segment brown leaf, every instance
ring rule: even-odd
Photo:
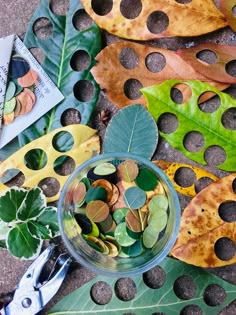
[[[221,12],[225,15],[226,19],[233,31],[236,31],[236,17],[233,12],[233,8],[235,7],[235,0],[230,0],[224,1],[226,0],[220,0],[220,8]]]
[[[230,85],[217,82],[207,78],[198,72],[189,64],[174,52],[169,50],[158,48],[145,46],[137,43],[123,41],[111,44],[104,49],[97,55],[96,59],[98,63],[91,71],[95,79],[102,89],[105,89],[107,95],[113,103],[119,107],[123,107],[132,104],[140,103],[145,106],[146,102],[139,90],[141,88],[163,83],[164,81],[172,79],[189,80],[197,80],[204,81],[214,86],[220,90],[227,88]],[[183,95],[183,102],[186,102],[191,95],[191,89],[184,84],[177,86]],[[127,64],[127,60],[131,59],[131,63]],[[205,100],[210,97],[205,94]]]
[[[123,1],[111,1],[108,6],[106,1],[102,1],[80,0],[86,11],[100,27],[117,36],[137,40],[148,40],[162,37],[183,36],[195,36],[208,33],[227,26],[226,20],[222,13],[217,8],[212,0],[193,0],[189,3],[182,4],[174,0],[160,0],[147,1],[149,0],[136,1],[136,4],[131,5],[129,0],[126,5]]]
[[[214,247],[217,240],[225,237],[231,239],[235,244],[236,240],[236,222],[227,222],[222,219],[219,214],[219,208],[224,202],[231,201],[236,201],[235,184],[236,174],[231,174],[211,184],[196,195],[185,209],[182,215],[179,236],[174,246],[171,251],[171,255],[187,263],[198,266],[205,267],[218,267],[232,264],[236,262],[236,255],[227,261],[219,259],[215,253]]]
[[[177,51],[177,54],[193,67],[196,71],[209,78],[210,79],[225,83],[234,84],[236,83],[236,79],[235,75],[230,75],[230,63],[235,61],[236,51],[236,47],[230,46],[207,43],[204,43],[190,48]]]

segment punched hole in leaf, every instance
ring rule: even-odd
[[[236,6],[235,4],[232,8],[232,13],[235,18],[236,16]]]
[[[43,179],[38,183],[38,185],[43,191],[46,197],[52,197],[56,195],[59,191],[60,189],[60,185],[59,181],[55,178],[51,177],[47,177]]]
[[[90,294],[91,297],[94,302],[95,303],[99,305],[105,305],[109,303],[112,297],[112,290],[110,286],[110,285],[103,281],[98,281],[91,287]]]
[[[16,186],[20,187],[23,186],[23,185],[25,181],[25,176],[21,170],[13,168],[12,169],[8,169],[2,174],[0,178],[0,182],[4,184],[8,187]]]
[[[45,54],[43,50],[41,48],[37,47],[33,47],[28,50],[31,52],[31,53],[35,58],[38,62],[39,64],[43,64],[43,63],[45,59]]]
[[[192,131],[188,133],[184,136],[183,142],[185,149],[190,152],[199,152],[204,147],[205,143],[203,134],[197,131]]]
[[[53,25],[51,21],[47,18],[46,17],[42,17],[38,19],[33,23],[33,32],[38,39],[46,40],[47,39],[52,35],[53,31]]]
[[[192,95],[192,90],[190,86],[184,83],[178,83],[171,88],[170,92],[170,96],[173,102],[174,102],[177,104],[183,104],[187,102],[191,99]]]
[[[147,27],[150,32],[154,34],[159,34],[167,30],[167,29],[169,25],[169,20],[168,16],[165,12],[161,11],[154,11],[148,16],[147,23]]]
[[[106,15],[112,10],[113,6],[113,0],[92,0],[91,2],[91,6],[93,10],[97,15],[104,16]]]
[[[194,184],[196,194],[197,193],[198,193],[203,189],[205,188],[213,182],[213,179],[212,179],[208,177],[201,177],[201,178],[197,180]]]
[[[236,201],[226,201],[222,203],[221,203],[218,209],[219,215],[222,220],[226,222],[236,222]]]
[[[139,58],[137,54],[134,50],[135,49],[129,48],[127,47],[122,49],[119,56],[119,60],[122,66],[127,69],[133,69],[137,66],[139,62]]]
[[[222,237],[215,242],[214,249],[216,255],[219,259],[223,261],[227,261],[231,259],[235,256],[236,252],[236,248],[235,244],[231,239],[226,237]]]
[[[180,315],[203,315],[202,309],[197,305],[193,304],[191,304],[186,306],[181,310]]]
[[[120,9],[121,13],[125,18],[129,19],[133,19],[137,18],[140,14],[142,10],[142,1],[140,0],[135,0],[137,1],[131,0],[122,0],[120,4]]]
[[[235,194],[236,192],[236,178],[235,178],[232,183],[232,189]]]
[[[61,131],[57,133],[53,136],[52,143],[53,148],[59,152],[65,152],[70,151],[74,144],[74,139],[71,133],[66,131]]]
[[[39,170],[45,167],[47,163],[48,160],[46,152],[44,150],[36,148],[37,149],[33,149],[27,152],[24,157],[24,162],[27,167],[32,170]]]
[[[202,94],[200,96],[198,100],[198,106],[201,111],[207,113],[212,113],[216,111],[220,106],[221,105],[221,101],[220,97],[216,94],[210,91],[209,92],[205,92]]]
[[[50,6],[49,4],[50,9],[54,14],[59,15],[66,15],[69,10],[70,4],[70,0],[50,0]]]
[[[231,77],[236,77],[236,59],[234,60],[232,60],[225,65],[225,69],[228,75],[233,76]]]
[[[89,55],[87,51],[83,50],[77,50],[73,55],[70,62],[71,68],[75,71],[82,71],[88,68],[90,64],[91,60]]]
[[[94,96],[95,92],[95,89],[93,83],[88,80],[80,80],[75,84],[73,89],[75,98],[79,101],[82,102],[87,102],[91,100]]]
[[[76,109],[72,108],[69,108],[64,111],[61,116],[61,125],[63,126],[67,126],[73,124],[80,124],[81,122],[81,116],[80,112]]]
[[[177,169],[174,176],[174,180],[179,186],[184,187],[189,187],[193,185],[196,180],[196,175],[194,171],[190,168],[188,167],[181,167]]]
[[[54,161],[54,171],[59,175],[63,176],[67,176],[71,174],[74,170],[76,165],[74,159],[69,156],[65,155],[63,155],[59,157]]]
[[[217,284],[211,284],[207,286],[204,292],[203,298],[205,303],[210,306],[215,306],[223,304],[226,299],[227,296],[225,291],[224,288]]]
[[[164,284],[166,280],[166,274],[164,270],[159,266],[155,266],[155,267],[151,269],[143,274],[143,280],[146,285],[150,288],[154,289],[158,289],[162,287]]]
[[[156,52],[153,52],[146,56],[145,63],[146,66],[149,71],[155,73],[161,72],[165,67],[166,65],[166,59],[164,55],[160,53]]]
[[[160,131],[167,134],[170,134],[176,131],[178,127],[178,119],[176,115],[171,113],[162,113],[158,119],[157,124]]]
[[[230,108],[226,110],[222,115],[221,121],[223,126],[227,129],[232,130],[236,130],[236,108]]]
[[[197,290],[197,286],[193,278],[187,275],[182,275],[176,279],[173,285],[173,289],[176,296],[181,299],[184,300],[188,300],[194,298],[195,295]]]
[[[116,281],[114,289],[115,289],[115,293],[118,299],[122,300],[123,301],[128,301],[132,300],[135,296],[137,292],[137,288],[135,283],[134,282],[131,278],[121,278]]]
[[[215,145],[208,147],[205,151],[204,156],[205,160],[209,166],[215,166],[220,165],[224,163],[226,159],[226,154],[225,150],[221,147],[216,145]]]
[[[73,17],[72,20],[73,25],[75,29],[79,31],[83,31],[89,29],[91,26],[93,22],[89,15],[87,13],[84,9],[77,10]]]
[[[140,98],[141,97],[141,93],[140,90],[143,86],[141,82],[139,80],[131,78],[132,79],[128,79],[124,84],[124,93],[128,99],[129,98],[131,100],[135,100]]]
[[[218,59],[217,55],[214,51],[207,49],[206,49],[199,51],[196,55],[196,57],[197,59],[206,63],[210,65],[216,63]]]
[[[150,314],[152,315],[168,315],[166,313],[162,312],[156,312],[154,313]]]

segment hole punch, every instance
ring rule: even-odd
[[[51,0],[50,3],[50,9],[54,14],[62,16],[62,15],[66,15],[69,10],[70,2],[69,0],[57,1],[59,0]]]
[[[77,100],[81,102],[88,102],[93,98],[95,93],[95,89],[93,84],[91,81],[87,80],[79,80],[75,85],[73,91],[74,89],[74,95]]]
[[[181,167],[175,172],[174,179],[175,181],[179,186],[184,187],[189,187],[193,185],[196,180],[196,175],[194,171],[191,168],[187,167]]]
[[[73,124],[80,124],[81,122],[81,116],[80,112],[76,109],[72,108],[69,108],[64,111],[61,116],[61,124],[63,127],[66,126]]]
[[[133,19],[137,18],[140,14],[142,10],[142,1],[140,0],[132,1],[134,0],[122,0],[120,4],[120,9],[121,13],[125,18],[129,19]]]
[[[203,177],[199,179],[194,183],[195,188],[195,192],[198,193],[203,189],[205,188],[213,182],[213,179],[212,179],[208,177]]]
[[[74,139],[71,133],[66,131],[61,131],[57,133],[53,136],[52,143],[53,148],[59,152],[66,152],[72,149],[72,148],[74,144]]]
[[[181,310],[180,315],[203,315],[202,309],[197,305],[191,304],[186,306]]]
[[[164,284],[166,280],[166,274],[164,270],[159,266],[155,266],[155,267],[148,271],[143,274],[143,280],[146,285],[150,288],[154,289],[158,289],[162,287]]]
[[[150,72],[156,73],[160,72],[165,68],[166,64],[166,59],[164,55],[158,52],[155,52],[148,55],[145,60],[145,64],[147,68]]]
[[[97,281],[91,288],[90,293],[91,297],[94,302],[95,303],[99,305],[105,305],[109,303],[112,297],[112,290],[110,286],[110,285],[103,281]]]
[[[87,51],[83,50],[77,50],[73,55],[70,62],[71,67],[74,71],[78,71],[78,72],[86,70],[89,66],[91,62],[90,56],[89,55]]]
[[[225,151],[222,147],[215,145],[208,147],[205,151],[204,156],[205,160],[209,166],[216,166],[224,163],[226,159],[226,155]]]
[[[92,0],[91,2],[91,6],[93,10],[97,15],[104,16],[106,15],[112,10],[113,6],[113,0]]]
[[[56,195],[59,191],[60,189],[60,185],[59,181],[55,178],[51,177],[47,177],[43,179],[38,183],[38,185],[43,191],[46,197],[52,197]]]
[[[137,67],[139,60],[139,58],[137,54],[134,50],[134,49],[127,47],[128,48],[123,48],[120,53],[119,58],[121,64],[124,68],[129,69],[133,69]]]
[[[236,108],[228,108],[223,114],[221,120],[223,126],[227,129],[232,130],[236,130]]]
[[[126,81],[124,85],[124,93],[128,99],[135,100],[140,98],[141,96],[140,88],[141,89],[143,87],[141,82],[139,80],[131,78]]]
[[[136,286],[134,282],[131,278],[119,278],[115,284],[115,293],[118,298],[123,301],[128,301],[132,300],[135,296],[137,292],[137,290]]]
[[[219,108],[221,104],[221,100],[219,96],[216,94],[212,92],[210,93],[213,93],[211,98],[209,100],[202,102],[201,103],[201,99],[204,99],[205,97],[209,92],[204,92],[204,93],[200,95],[199,100],[198,106],[201,111],[205,113],[212,113],[216,112],[218,108]]]
[[[74,159],[69,156],[63,155],[59,157],[54,161],[54,171],[59,175],[63,176],[67,176],[71,174],[74,170],[76,165]]]
[[[33,31],[35,35],[38,39],[46,40],[47,39],[52,35],[53,31],[53,25],[51,21],[48,18],[44,17],[43,17],[36,20],[33,25]]]
[[[44,150],[36,148],[37,149],[33,149],[27,152],[24,157],[24,162],[26,166],[30,169],[34,170],[38,170],[43,169],[46,165],[48,160],[46,152]]]
[[[224,289],[220,286],[216,284],[212,284],[206,287],[204,294],[204,300],[207,305],[211,306],[215,306],[223,304],[226,298],[226,293]]]
[[[216,256],[221,260],[226,261],[230,260],[235,256],[236,252],[236,247],[234,243],[231,239],[226,237],[222,237],[216,241],[214,248]]]
[[[176,115],[172,113],[167,113],[169,112],[161,114],[159,118],[158,119],[157,124],[160,131],[164,133],[169,134],[173,133],[177,130],[178,126],[178,119]]]
[[[153,11],[149,16],[147,20],[147,27],[150,32],[154,34],[159,34],[167,30],[167,29],[169,25],[169,20],[168,16],[165,12],[161,11]]]
[[[233,76],[231,77],[236,77],[236,60],[232,60],[226,64],[225,69],[228,75]]]
[[[31,53],[35,58],[38,62],[39,64],[43,64],[43,63],[45,59],[45,54],[43,50],[41,48],[37,47],[33,47],[28,50],[31,52]]]
[[[187,151],[192,152],[197,152],[201,151],[205,144],[204,137],[202,133],[196,131],[192,131],[188,133],[187,133],[184,138],[183,141],[184,146]]]
[[[187,275],[182,275],[176,279],[173,285],[173,290],[177,297],[183,300],[188,300],[194,298],[195,294],[196,294],[197,288],[196,284],[192,277],[191,277]]]
[[[218,59],[217,55],[214,51],[207,49],[203,50],[202,50],[197,53],[196,56],[197,59],[210,65],[215,64],[216,64],[216,63]]]
[[[74,15],[72,19],[72,22],[75,29],[81,32],[82,31],[89,29],[93,23],[92,19],[90,17],[84,9],[79,9]]]
[[[218,210],[219,211],[219,215],[222,220],[226,222],[236,222],[236,201],[226,201],[222,203],[221,203]]]

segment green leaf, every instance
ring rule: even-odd
[[[22,223],[11,229],[8,235],[7,242],[7,248],[13,256],[23,259],[33,259],[37,257],[41,249],[42,244],[42,240],[37,239],[32,236],[28,229],[27,223]]]
[[[7,191],[4,195],[0,196],[0,219],[4,221],[5,222],[10,222],[16,219],[17,213],[17,211],[24,199],[28,192],[24,189],[20,189],[16,187],[14,187]]]
[[[151,159],[152,156],[156,148],[158,140],[158,132],[157,127],[155,122],[151,116],[145,108],[141,105],[135,104],[126,107],[120,110],[111,120],[108,125],[103,145],[103,149],[104,153],[123,152],[127,152],[141,156],[146,158]]]
[[[16,152],[16,151],[20,149],[19,143],[18,142],[18,138],[13,139],[10,143],[9,143],[3,147],[0,151],[0,161],[2,161],[6,159],[11,155]],[[9,178],[10,180],[13,176]],[[2,178],[1,180],[3,180]]]
[[[52,206],[48,206],[50,207],[46,207],[45,209],[40,215],[37,219],[37,222],[42,225],[46,226],[50,230],[53,237],[59,235],[59,229],[57,217],[57,208]]]
[[[136,286],[137,293],[134,299],[125,302],[117,298],[114,288],[118,278],[99,276],[93,279],[61,300],[60,302],[49,311],[48,315],[77,315],[82,314],[91,315],[95,314],[110,315],[118,315],[128,313],[139,315],[153,314],[157,312],[162,312],[169,315],[173,315],[180,314],[181,310],[186,306],[192,304],[198,305],[202,310],[202,314],[218,314],[221,309],[231,302],[235,298],[236,290],[236,286],[226,282],[219,278],[201,269],[167,257],[159,266],[166,271],[166,280],[163,286],[157,289],[151,289],[144,283],[142,275],[132,278]],[[176,279],[183,275],[187,275],[191,277],[197,285],[197,289],[194,297],[188,300],[182,300],[176,296],[173,290],[173,284]],[[203,299],[204,291],[208,285],[213,283],[222,286],[225,290],[227,297],[222,305],[213,307],[206,304]],[[111,286],[113,293],[112,298],[108,304],[102,306],[95,303],[91,297],[91,288],[97,281],[102,281]]]
[[[5,222],[0,220],[0,240],[4,240],[5,241],[7,237],[7,235],[9,231],[8,223]]]
[[[49,240],[52,236],[49,230],[44,226],[40,224],[35,221],[28,221],[27,223],[28,229],[32,236],[39,239]]]
[[[19,135],[19,141],[21,146],[35,139],[44,135],[57,128],[62,127],[61,118],[62,114],[69,108],[73,108],[79,111],[82,124],[87,124],[95,107],[100,90],[89,70],[95,65],[95,57],[101,49],[101,37],[99,28],[93,23],[87,30],[79,31],[73,26],[73,18],[76,12],[83,8],[78,0],[70,0],[70,8],[66,16],[55,15],[50,8],[50,1],[46,0],[42,0],[35,12],[30,22],[25,38],[25,44],[28,48],[35,47],[42,49],[45,55],[45,59],[42,65],[45,71],[58,87],[65,97],[62,102],[51,110],[45,115]],[[93,84],[94,92],[92,98],[84,102],[75,98],[73,90],[76,83],[81,80],[87,80]],[[48,18],[53,26],[53,33],[49,38],[44,40],[37,38],[33,29],[34,22],[41,17]],[[84,71],[74,71],[71,66],[71,60],[75,52],[81,50],[85,51],[90,56],[90,65]]]
[[[204,156],[206,149],[212,146],[219,146],[226,152],[226,159],[223,164],[216,166],[219,168],[228,171],[236,170],[236,135],[235,130],[228,129],[223,126],[222,119],[223,114],[230,108],[235,110],[236,104],[236,100],[230,96],[216,89],[209,84],[198,81],[188,81],[184,83],[190,87],[192,91],[192,96],[185,104],[176,104],[171,97],[171,89],[178,83],[182,82],[178,80],[170,80],[158,86],[147,87],[141,90],[147,99],[148,109],[156,121],[157,121],[162,114],[169,113],[175,115],[178,120],[178,128],[173,132],[168,134],[168,133],[161,132],[161,136],[165,138],[173,147],[179,150],[189,158],[201,164],[206,164]],[[209,90],[219,96],[221,103],[218,109],[212,113],[202,112],[198,105],[198,100],[201,95]],[[204,144],[200,151],[196,152],[191,152],[186,149],[184,145],[184,139],[186,135],[192,131],[200,133],[204,138]]]
[[[22,221],[26,221],[30,219],[34,218],[40,215],[40,214],[44,209],[46,205],[46,198],[39,186],[28,191],[26,196],[24,200],[21,204],[17,212],[17,218]]]

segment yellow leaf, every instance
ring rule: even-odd
[[[46,135],[29,143],[8,158],[0,164],[0,179],[4,174],[5,172],[12,169],[16,169],[22,172],[25,180],[21,186],[31,188],[37,186],[44,178],[53,178],[54,182],[58,183],[58,191],[52,196],[47,196],[47,201],[50,202],[58,200],[62,188],[69,175],[65,176],[58,174],[54,169],[54,163],[56,159],[65,155],[73,159],[75,163],[75,167],[77,167],[82,163],[94,156],[100,153],[100,142],[99,138],[96,134],[97,131],[85,125],[72,125],[57,129]],[[27,167],[24,160],[25,155],[31,150],[38,148],[44,151],[47,156],[47,162],[45,166],[39,170],[33,170]],[[62,132],[69,132],[73,138],[74,143],[71,149],[66,152],[58,152],[53,146],[53,137]],[[4,184],[0,182],[0,193],[5,191],[9,188]]]
[[[222,238],[227,238],[236,243],[236,222],[226,222],[219,213],[219,208],[226,202],[236,202],[236,196],[235,188],[236,180],[236,173],[227,176],[211,184],[195,196],[185,209],[182,215],[180,229],[178,238],[174,246],[171,251],[171,255],[189,264],[204,267],[219,267],[232,264],[236,262],[236,255],[228,260],[221,260],[215,253],[215,243]]]

